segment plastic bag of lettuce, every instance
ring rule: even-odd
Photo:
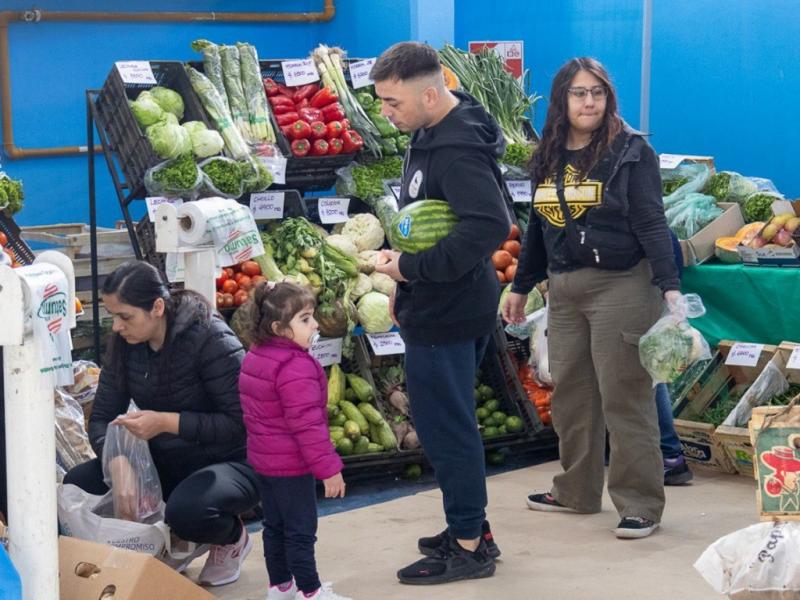
[[[735,202],[740,204],[744,203],[748,196],[759,192],[778,193],[777,189],[770,179],[751,177],[747,177],[732,171],[721,171],[711,176],[702,191],[706,194],[712,195],[719,202]]]

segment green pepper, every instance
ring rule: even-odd
[[[376,127],[383,138],[391,137],[397,134],[398,132],[397,128],[383,115],[373,110],[368,110],[367,113],[370,119]]]
[[[398,153],[398,148],[396,143],[393,138],[381,138],[380,142],[382,153],[385,155],[393,155]]]
[[[375,102],[375,100],[372,95],[366,92],[360,92],[356,94],[356,99],[359,104],[366,110],[370,110]]]
[[[398,153],[405,154],[406,151],[410,142],[410,136],[403,134],[395,137]]]

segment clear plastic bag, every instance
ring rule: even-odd
[[[660,383],[671,383],[697,361],[711,359],[711,354],[709,345],[700,332],[689,324],[687,319],[700,317],[706,313],[700,297],[696,294],[686,294],[673,304],[668,306],[663,315],[639,340],[639,352],[641,364],[652,377],[654,386]]]
[[[203,185],[204,192],[213,197],[220,197],[230,199],[236,199],[242,196],[244,192],[244,179],[242,176],[242,170],[239,162],[230,158],[219,156],[215,156],[204,160],[199,163]],[[212,179],[204,169],[209,164],[220,161],[235,166],[237,174],[239,172],[238,186],[224,191],[218,188]]]
[[[688,239],[724,212],[716,204],[714,197],[698,193],[689,193],[681,200],[671,205],[665,212],[668,225],[678,238],[684,240]]]
[[[509,323],[505,328],[505,330],[508,334],[521,340],[525,340],[529,338],[531,334],[535,331],[540,321],[544,318],[546,318],[546,308],[543,307],[526,316],[525,321],[519,324],[513,323]]]
[[[530,339],[530,348],[531,352],[529,362],[533,370],[534,376],[537,382],[546,386],[551,386],[553,382],[549,368],[548,337],[547,326],[548,328],[548,310],[545,306],[542,310],[543,314],[538,318],[535,329]]]
[[[663,198],[665,209],[684,200],[689,194],[698,193],[704,188],[710,176],[710,170],[706,165],[702,164],[683,163],[674,169],[666,170],[661,170],[662,182],[676,181],[681,184],[674,191]]]
[[[735,600],[796,600],[800,595],[800,554],[797,550],[800,546],[800,522],[776,522],[759,523],[734,532],[719,539],[707,548],[693,566],[717,593],[724,594]]]
[[[56,388],[54,396],[55,412],[55,432],[57,465],[67,471],[96,457],[91,447],[85,427],[84,413],[80,404],[73,396],[67,393],[61,388]]]
[[[722,171],[711,176],[702,192],[712,195],[720,202],[734,202],[742,204],[750,194],[759,192],[778,193],[777,189],[771,180],[757,177],[748,177],[732,171]]]
[[[103,451],[102,463],[105,483],[110,488],[113,501],[113,516],[120,519],[141,522],[157,513],[162,502],[162,493],[160,481],[150,453],[147,441],[137,438],[123,426],[112,423],[108,425]]]
[[[789,388],[790,384],[779,368],[770,361],[756,379],[742,396],[736,406],[726,418],[722,425],[737,427],[746,427],[751,417],[753,408],[765,404],[775,396],[785,393]]]
[[[336,170],[337,180],[336,178],[335,188],[337,195],[343,196],[356,197],[356,186],[353,174],[353,168],[359,165],[353,162]]]
[[[94,362],[83,360],[73,361],[74,384],[61,388],[63,391],[73,397],[81,406],[85,406],[93,402],[99,382],[100,369]]]
[[[156,180],[155,177],[158,172],[182,159],[180,156],[179,158],[165,161],[147,170],[144,180],[145,187],[149,196],[166,197],[178,197],[190,200],[197,197],[203,185],[203,174],[199,168],[195,164],[196,172],[195,182],[190,186],[185,188],[173,186]]]

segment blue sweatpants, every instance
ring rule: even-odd
[[[487,501],[485,474],[484,451],[475,413],[474,385],[476,370],[482,359],[490,338],[486,336],[464,342],[437,345],[406,344],[405,365],[407,386],[412,416],[424,452],[434,468],[437,481],[442,491],[445,515],[450,533],[458,539],[472,539],[480,537]]]

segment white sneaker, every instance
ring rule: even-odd
[[[185,558],[177,559],[169,555],[167,555],[161,558],[162,562],[179,573],[183,573],[194,560],[209,551],[211,546],[207,544],[201,544],[196,546],[194,550]]]
[[[242,536],[239,541],[234,544],[219,546],[211,546],[210,554],[198,578],[198,584],[208,586],[218,586],[235,582],[240,576],[241,566],[252,548],[252,540],[248,534],[247,530],[243,528]]]
[[[310,595],[306,595],[298,589],[295,600],[353,600],[349,598],[341,596],[333,592],[331,582],[324,582],[320,588]]]
[[[294,579],[292,578],[290,587],[283,592],[278,585],[270,586],[268,592],[266,600],[294,600],[298,591]]]

